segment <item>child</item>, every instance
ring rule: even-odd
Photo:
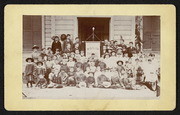
[[[49,74],[50,84],[46,87],[50,88],[54,88],[52,87],[58,88],[62,88],[63,87],[62,84],[61,76],[59,75],[60,74],[54,71],[56,70],[52,69],[51,73]]]
[[[34,59],[33,61],[33,58],[27,58],[26,61],[27,63],[25,69],[24,75],[26,79],[27,83],[28,84],[26,84],[28,88],[30,83],[30,87],[32,87],[34,75],[35,65],[33,63]]]
[[[52,39],[53,41],[52,46],[51,50],[52,49],[53,54],[55,54],[57,48],[58,49],[60,50],[58,51],[62,51],[61,44],[60,40],[59,42],[59,37],[57,36],[53,36]]]
[[[69,71],[69,67],[67,65],[67,61],[68,60],[64,59],[63,58],[61,66],[61,70],[63,70],[67,73]]]
[[[64,48],[64,53],[71,53],[72,51],[72,47],[70,43],[67,43],[65,49]]]
[[[86,57],[83,59],[82,65],[82,69],[84,73],[85,72],[87,67],[89,67],[90,66]]]
[[[95,84],[96,88],[98,85],[98,79],[97,81],[98,77],[99,76],[102,74],[101,69],[100,65],[99,67],[98,65],[94,74]]]
[[[137,52],[136,51],[135,47],[133,47],[133,42],[129,42],[129,47],[127,49],[128,57],[130,57],[130,58],[134,55],[132,54]]]
[[[61,37],[65,36],[64,37],[65,39],[63,42],[63,51],[66,52],[67,52],[67,48],[68,50],[72,50],[73,46],[73,43],[70,38],[67,38],[65,34],[62,34]]]
[[[94,73],[96,69],[95,62],[91,61],[90,64],[90,71]]]
[[[51,59],[52,58],[48,56],[47,59],[47,61],[45,63],[46,70],[45,77],[46,81],[47,79],[47,84],[49,84],[49,77],[48,79],[50,72],[51,74],[51,70],[53,66],[53,64]]]
[[[41,88],[45,88],[47,84],[47,82],[45,78],[44,79],[45,73],[45,68],[43,67],[43,63],[41,62],[37,62],[36,75],[38,79],[38,80],[35,87],[37,87],[37,86]]]
[[[61,69],[59,75],[61,78],[63,86],[64,85],[68,84],[67,83],[68,74],[63,70],[65,69]]]
[[[118,72],[115,70],[117,70],[114,66],[111,70],[111,74],[109,75],[111,75],[111,79],[112,85],[114,88],[118,88],[120,84],[119,79],[120,78]]]
[[[46,48],[42,48],[41,54],[40,55],[42,58],[43,60],[46,55],[47,57],[46,52]]]
[[[68,86],[76,86],[76,81],[75,80],[76,74],[73,67],[72,66],[69,70],[68,74],[67,85]]]
[[[69,59],[67,63],[67,66],[70,67],[74,67],[75,63],[74,59],[71,57],[69,57]]]
[[[124,68],[123,65],[123,61],[119,60],[118,62],[117,60],[117,67],[116,68],[119,76],[121,76],[121,73]]]
[[[100,70],[104,70],[106,67],[106,62],[105,64],[103,58],[100,58],[99,61],[98,65],[96,65],[100,67]]]
[[[53,53],[51,49],[51,47],[48,47],[46,51],[46,55],[50,57],[53,57]]]
[[[89,72],[87,77],[86,80],[87,87],[90,88],[94,87],[95,81],[94,77],[94,73],[93,72]]]
[[[127,47],[124,43],[124,40],[121,35],[120,44],[118,46],[122,48],[122,50],[123,56],[127,51]]]
[[[77,58],[76,61],[77,61],[74,66],[75,70],[78,68],[81,68],[82,70],[83,64],[81,62],[81,58]]]
[[[137,71],[136,74],[136,84],[141,85],[143,83],[144,79],[144,73],[142,68],[140,67],[138,67],[136,71]]]
[[[36,45],[35,45],[31,48],[33,49],[32,56],[33,59],[35,63],[38,61],[38,56],[39,58],[40,54],[38,51],[39,47]]]
[[[127,78],[125,82],[125,88],[128,89],[134,89],[135,85],[135,78],[134,77],[131,69],[130,68],[127,72]]]
[[[102,74],[101,75],[97,77],[97,82],[98,86],[96,87],[103,88],[105,87],[106,88],[110,87],[111,83],[110,84],[110,79],[108,79],[108,76],[107,78],[105,70],[102,70]]]
[[[76,84],[78,88],[80,84],[80,82],[85,82],[86,81],[86,77],[81,68],[77,68],[76,75],[75,80],[76,78]]]

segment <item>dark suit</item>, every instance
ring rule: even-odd
[[[134,47],[128,47],[127,49],[128,57],[132,57],[132,54],[136,53],[136,48]]]

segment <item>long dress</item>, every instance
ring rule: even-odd
[[[26,81],[27,82],[35,80],[34,79],[33,75],[34,76],[35,65],[32,63],[28,63],[25,68],[25,73],[24,73]]]

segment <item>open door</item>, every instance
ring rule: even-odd
[[[160,16],[143,16],[143,49],[148,49],[154,51],[160,51]]]

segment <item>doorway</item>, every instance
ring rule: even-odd
[[[78,37],[79,37],[81,41],[103,41],[104,39],[108,39],[109,41],[109,26],[110,18],[101,18],[97,17],[97,18],[92,17],[94,18],[90,17],[78,17]],[[94,37],[94,40],[93,37],[90,35],[92,35],[93,31],[92,27],[93,28],[94,26],[94,34],[98,37]]]
[[[143,49],[149,49],[153,51],[160,51],[160,16],[143,16],[143,42],[144,40],[143,45]]]

